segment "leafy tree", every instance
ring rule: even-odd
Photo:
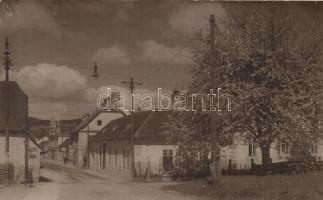
[[[270,168],[271,163],[270,154],[270,147],[272,143],[281,138],[287,138],[291,140],[303,137],[320,137],[319,126],[319,118],[321,114],[322,82],[322,68],[321,64],[322,52],[322,35],[309,24],[298,24],[297,17],[293,12],[292,8],[276,4],[248,4],[248,6],[241,6],[237,7],[230,5],[226,7],[226,16],[216,34],[216,52],[214,56],[216,61],[215,71],[216,75],[215,85],[211,85],[210,76],[210,56],[208,48],[208,33],[201,31],[195,33],[194,37],[200,42],[193,51],[194,55],[193,60],[195,65],[192,71],[192,80],[189,86],[189,93],[208,93],[210,89],[221,88],[232,101],[232,112],[228,113],[220,112],[216,122],[218,134],[222,137],[217,141],[210,141],[219,145],[224,144],[221,140],[227,134],[237,133],[257,143],[261,149],[262,161],[265,170]],[[200,121],[204,126],[208,126],[204,121]]]
[[[197,172],[205,172],[205,170],[208,166],[207,157],[210,150],[209,136],[208,132],[209,126],[204,126],[198,121],[202,120],[207,121],[209,120],[208,116],[202,113],[182,112],[177,112],[175,111],[168,115],[169,119],[166,123],[163,124],[164,132],[162,133],[166,136],[167,140],[170,144],[175,144],[177,148],[176,160],[179,170],[177,175],[183,176],[192,175]]]

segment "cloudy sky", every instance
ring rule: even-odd
[[[214,14],[218,19],[226,15],[221,3],[191,2],[150,2],[146,1],[120,2],[73,0],[60,1],[56,0],[21,1],[13,0],[14,14],[9,13],[4,3],[8,1],[2,0],[0,12],[0,41],[4,41],[5,36],[9,36],[11,45],[13,64],[11,78],[17,81],[29,97],[30,116],[51,119],[67,119],[79,117],[95,109],[95,101],[98,94],[108,87],[126,93],[127,91],[120,82],[127,81],[131,77],[143,83],[138,92],[157,92],[158,86],[168,92],[176,88],[182,88],[190,77],[189,73],[192,65],[189,57],[192,45],[189,39],[194,29],[207,27],[209,14]],[[302,16],[310,20],[322,18],[322,5],[316,5],[312,3],[298,9],[304,14]],[[91,76],[94,61],[98,63],[100,76],[99,80],[93,80]]]

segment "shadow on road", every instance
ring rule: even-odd
[[[48,178],[41,176],[39,178],[39,182],[52,182],[52,180]]]

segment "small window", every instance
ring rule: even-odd
[[[102,126],[102,120],[97,120],[97,124],[98,126]]]
[[[283,155],[288,155],[290,152],[290,146],[288,142],[284,139],[283,138],[280,142],[279,147],[280,151],[278,152]]]
[[[248,154],[250,157],[254,157],[256,153],[256,149],[254,144],[253,143],[249,143]]]
[[[171,150],[163,150],[163,156],[173,156],[173,150],[169,149]]]

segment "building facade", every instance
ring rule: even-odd
[[[167,142],[163,136],[163,123],[167,122],[169,112],[150,112],[139,112],[134,114],[135,133],[134,140],[134,151],[135,173],[138,175],[146,175],[149,169],[150,175],[161,175],[164,173],[173,171],[174,163],[174,158],[176,151],[176,146],[167,144]],[[98,170],[104,173],[109,173],[127,177],[131,176],[131,168],[130,164],[131,160],[131,151],[132,149],[130,144],[131,124],[131,115],[113,120],[106,126],[94,137],[90,138],[89,147],[89,156],[90,160],[89,167],[94,170]]]
[[[48,150],[48,155],[47,157],[53,160],[63,161],[64,156],[65,152],[64,149],[61,149],[60,146],[61,145],[69,138],[72,131],[82,120],[80,119],[73,119],[69,120],[64,120],[52,121],[51,126],[49,133]]]
[[[134,114],[134,122],[135,126],[134,149],[135,170],[137,175],[146,175],[148,170],[153,175],[162,175],[173,171],[177,166],[177,161],[178,157],[176,144],[169,144],[163,134],[164,129],[162,125],[169,120],[168,116],[175,113],[171,111],[163,111],[161,112],[151,111],[149,112],[138,112]],[[129,177],[130,173],[131,151],[130,139],[131,129],[131,115],[113,120],[107,125],[96,135],[90,138],[89,143],[89,168],[95,170],[110,174],[108,173]],[[222,170],[250,170],[253,162],[253,164],[262,164],[261,150],[256,144],[248,142],[240,138],[236,137],[232,145],[221,148],[221,166]],[[273,163],[283,162],[291,159],[290,148],[291,148],[285,140],[280,140],[272,144],[270,151],[270,155]],[[311,146],[311,153],[317,160],[321,160],[323,153],[323,148],[322,141]],[[201,152],[197,158],[196,163],[199,163],[199,159],[204,159],[204,154]]]
[[[32,172],[34,181],[37,182],[39,177],[40,159],[40,155],[41,149],[30,135],[31,134],[27,134],[28,143],[27,150],[27,155],[26,157],[25,144],[25,137],[28,130],[28,97],[21,89],[18,84],[14,81],[10,81],[6,82],[2,81],[0,83],[0,154],[0,164],[12,163],[14,170],[14,181],[21,182],[25,180],[25,158],[28,157],[28,170]],[[9,143],[6,142],[6,127],[8,127],[9,137]],[[9,157],[7,157],[7,143],[8,145],[9,153]]]

